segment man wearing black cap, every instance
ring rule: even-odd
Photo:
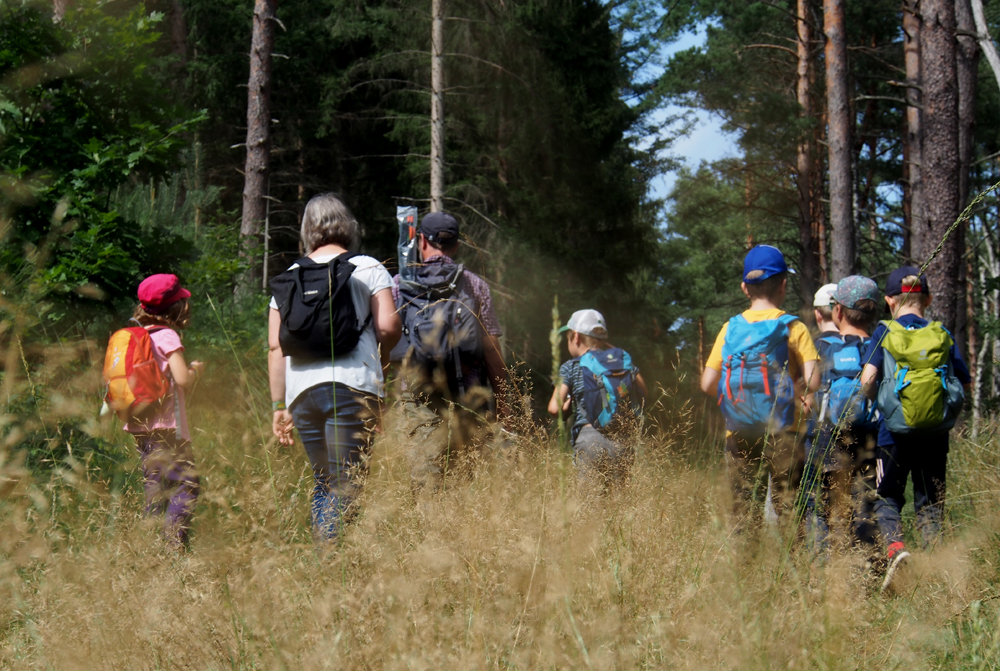
[[[460,447],[475,440],[481,432],[484,417],[494,396],[498,418],[502,419],[507,415],[501,387],[508,378],[499,341],[502,332],[494,309],[489,284],[482,278],[453,261],[459,247],[459,224],[451,214],[435,212],[425,216],[420,225],[418,247],[422,265],[417,271],[417,282],[402,282],[398,274],[394,277],[393,294],[404,323],[404,335],[393,359],[402,360],[404,351],[412,358],[414,347],[410,339],[421,298],[421,277],[442,277],[454,291],[450,298],[463,305],[471,304],[481,342],[481,357],[461,356],[461,372],[456,371],[449,389],[435,377],[434,381],[415,379],[410,366],[407,381],[412,400],[404,405],[417,416],[417,425],[410,435],[425,434],[413,447],[412,474],[416,485],[432,484],[439,478],[443,469],[442,460],[447,460],[446,447]],[[459,418],[457,422],[442,422],[444,416]]]

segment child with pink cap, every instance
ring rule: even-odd
[[[191,517],[200,489],[200,481],[194,465],[185,404],[185,392],[189,392],[205,365],[195,360],[188,366],[183,355],[184,348],[178,330],[186,328],[190,322],[190,294],[173,274],[155,274],[143,280],[138,289],[139,304],[135,309],[132,319],[149,331],[156,363],[170,380],[171,392],[148,411],[130,419],[123,429],[134,435],[142,463],[147,514],[165,514],[163,535],[170,545],[180,549],[186,546]]]

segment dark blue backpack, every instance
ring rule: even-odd
[[[641,411],[641,397],[636,384],[637,371],[633,365],[629,354],[620,348],[610,348],[605,350],[591,351],[584,354],[579,358],[583,381],[583,398],[578,400],[582,405],[588,420],[595,429],[604,429],[627,408],[631,408],[638,415]]]
[[[818,406],[820,410],[819,422],[829,421],[830,423],[856,427],[874,425],[875,406],[861,391],[862,353],[869,340],[847,342],[842,336],[823,336],[818,342],[823,368],[821,380],[821,391],[817,393]]]
[[[789,350],[788,345],[789,325],[798,318],[786,314],[775,319],[750,323],[740,314],[729,321],[722,351],[722,369],[719,384],[719,404],[729,430],[774,430],[786,428],[793,424],[795,416],[795,401],[794,384],[788,369]]]

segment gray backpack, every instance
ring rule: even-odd
[[[480,366],[484,358],[483,340],[484,332],[477,313],[475,300],[462,280],[464,269],[461,264],[429,264],[416,268],[412,280],[401,279],[399,286],[399,309],[403,324],[403,337],[393,352],[393,359],[402,361],[416,386],[443,392],[445,386],[453,398],[461,397],[466,391],[464,368]]]

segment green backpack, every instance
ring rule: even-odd
[[[878,390],[878,405],[890,432],[904,434],[918,432],[942,433],[954,426],[964,402],[964,390],[959,380],[955,377],[950,352],[953,342],[951,335],[939,322],[932,322],[922,328],[908,329],[895,321],[883,321],[887,331],[881,343],[884,350],[883,379]]]

